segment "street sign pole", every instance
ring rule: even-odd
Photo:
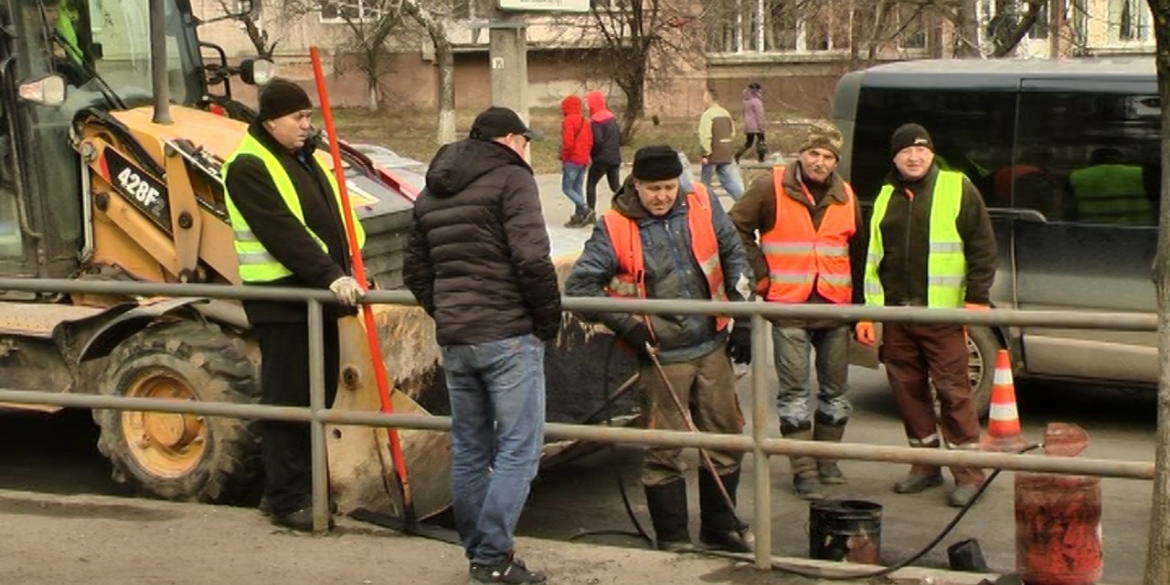
[[[527,123],[529,119],[527,92],[528,79],[526,42],[527,28],[523,18],[500,9],[499,5],[493,1],[491,7],[489,29],[489,61],[491,85],[491,104],[511,108]]]

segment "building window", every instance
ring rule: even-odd
[[[1151,17],[1146,3],[1142,0],[1109,0],[1108,28],[1110,40],[1119,42],[1136,41],[1148,41],[1150,37],[1150,23]]]
[[[382,16],[381,3],[377,0],[321,0],[320,23],[369,22],[377,21]]]
[[[869,4],[852,0],[829,0],[815,5],[804,0],[732,0],[713,20],[708,39],[708,50],[715,53],[810,53],[848,50],[853,39],[855,4],[864,9]],[[925,46],[925,34],[919,22],[918,29],[921,36],[920,46]]]

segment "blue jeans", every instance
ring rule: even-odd
[[[840,326],[823,329],[812,329],[772,326],[774,359],[779,381],[777,408],[782,429],[793,430],[808,428],[811,424],[809,401],[812,394],[810,374],[811,352],[815,350],[815,365],[818,384],[816,414],[816,422],[837,426],[845,423],[853,410],[848,397],[848,352],[850,331],[848,327]]]
[[[575,204],[575,212],[579,215],[583,215],[586,209],[583,188],[587,165],[579,165],[568,162],[562,162],[562,192]]]
[[[710,192],[714,190],[712,183],[713,175],[717,174],[723,188],[733,200],[738,201],[742,196],[744,191],[738,165],[731,163],[711,163],[702,165],[700,173],[700,180]]]
[[[452,486],[456,527],[468,558],[475,564],[495,564],[503,561],[513,548],[513,533],[529,492],[530,484],[536,474],[543,444],[545,408],[544,344],[532,334],[477,344],[442,346],[441,352],[451,406]]]

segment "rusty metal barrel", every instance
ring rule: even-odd
[[[1027,585],[1093,585],[1099,581],[1103,572],[1103,555],[1101,521],[1102,499],[1099,477],[1027,473],[1018,472],[1015,476],[1016,558],[1017,571]],[[1045,432],[1045,450],[1047,455],[1076,456],[1088,446],[1088,434],[1076,425],[1065,423],[1051,423]]]

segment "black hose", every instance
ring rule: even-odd
[[[846,580],[867,579],[886,576],[909,565],[923,557],[937,546],[955,527],[970,510],[1001,472],[1001,469],[995,469],[971,499],[939,533],[928,544],[911,556],[888,567],[876,570],[845,574],[827,574],[822,571],[805,569],[784,563],[773,562],[771,566],[772,570],[810,578],[826,580]],[[754,556],[746,554],[707,550],[692,550],[687,552],[750,562],[754,562]],[[1022,454],[1041,447],[1043,443],[1033,443],[1016,452]]]
[[[609,446],[611,465],[625,511],[635,529],[633,532],[623,530],[609,529],[585,531],[570,537],[569,541],[588,536],[610,535],[615,536],[629,536],[641,539],[653,546],[653,540],[639,521],[632,507],[620,468],[615,462],[617,453],[616,444],[611,443]],[[601,383],[601,394],[603,402],[609,400],[610,393],[608,387],[610,375],[610,369],[618,343],[616,335],[606,355]],[[605,421],[608,426],[612,420],[607,408],[605,414]],[[584,424],[591,424],[592,421],[587,420]]]

